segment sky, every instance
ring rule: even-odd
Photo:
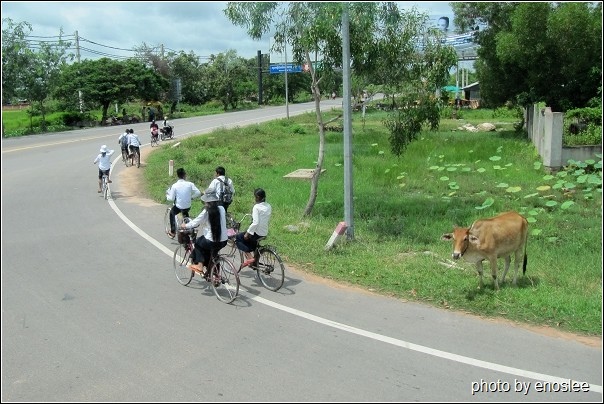
[[[56,2],[48,1],[40,2],[2,1],[2,18],[10,18],[14,23],[27,22],[33,27],[29,37],[58,37],[62,28],[64,39],[73,41],[76,31],[80,39],[80,59],[96,59],[103,56],[112,57],[131,57],[135,55],[131,50],[144,44],[152,48],[163,46],[165,51],[188,52],[192,51],[204,61],[212,54],[216,55],[234,49],[238,56],[248,59],[256,57],[259,49],[263,53],[269,53],[270,40],[268,35],[259,41],[251,40],[243,29],[232,24],[223,13],[228,2],[179,2],[171,1],[155,2],[151,1],[145,2]],[[453,23],[453,12],[448,2],[405,2],[400,4],[408,8],[417,7],[418,11],[427,13],[435,21],[441,16],[449,16],[451,30]],[[56,38],[29,38],[37,40],[52,40]]]

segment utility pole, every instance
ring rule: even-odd
[[[76,52],[76,56],[77,62],[79,65],[80,61],[80,52],[79,39],[78,32],[76,29],[75,34]],[[80,113],[83,113],[83,108],[82,91],[78,90],[79,99],[79,103]]]
[[[342,19],[343,67],[343,110],[344,120],[343,124],[344,150],[344,198],[345,220],[347,225],[346,234],[348,240],[354,240],[353,199],[353,178],[352,155],[352,144],[351,93],[350,70],[350,45],[349,26],[348,3],[344,2],[343,7]]]
[[[286,116],[289,121],[289,113],[288,92],[288,77],[287,72],[288,68],[287,47],[287,39],[286,35],[285,26],[284,27],[284,45],[285,67],[285,93],[286,101],[285,99],[286,105]]]
[[[257,51],[258,67],[258,105],[262,105],[263,92],[262,77],[262,55],[260,50]]]

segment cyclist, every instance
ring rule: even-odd
[[[128,142],[128,146],[129,156],[133,156],[131,155],[136,151],[138,152],[140,157],[140,147],[141,143],[139,137],[138,139],[138,135],[135,134],[133,129],[129,129]]]
[[[208,193],[207,189],[200,199],[205,202],[205,206],[201,213],[194,219],[187,223],[182,223],[180,227],[183,229],[190,229],[201,226],[202,230],[202,235],[196,238],[194,250],[191,255],[193,264],[188,266],[190,269],[198,272],[203,273],[203,266],[208,268],[212,250],[219,250],[226,246],[227,242],[226,214],[223,206],[217,203],[218,199],[214,193]]]
[[[224,187],[228,187],[232,196],[234,196],[235,191],[232,179],[226,177],[226,172],[224,167],[218,166],[215,170],[215,178],[211,182],[206,191],[215,194],[220,201],[220,197],[224,190]],[[228,203],[222,203],[226,213],[228,208],[232,202]]]
[[[157,137],[159,132],[158,133],[159,128],[155,120],[152,120],[151,124],[150,125],[150,129],[152,137]]]
[[[170,212],[170,219],[171,231],[169,234],[170,237],[174,237],[176,229],[175,226],[175,216],[181,212],[184,217],[189,217],[189,211],[191,207],[191,200],[200,196],[201,194],[200,190],[196,187],[194,183],[186,180],[186,173],[184,168],[178,168],[177,171],[178,180],[166,191],[166,200],[175,202]]]
[[[128,154],[127,149],[128,151],[128,136],[130,132],[130,129],[126,129],[126,131],[118,137],[118,144],[120,144],[122,153],[123,155],[125,150],[127,155]]]
[[[93,164],[99,163],[98,168],[98,182],[99,186],[98,193],[102,193],[102,178],[105,173],[108,177],[108,183],[113,183],[109,178],[110,171],[111,165],[110,157],[114,152],[114,150],[108,150],[107,145],[102,145],[100,149],[100,155],[99,153],[93,162]]]
[[[271,205],[266,202],[266,192],[261,188],[255,188],[254,193],[255,203],[252,209],[252,222],[247,231],[238,233],[235,238],[236,244],[239,250],[243,251],[246,259],[242,264],[242,268],[254,263],[254,259],[251,254],[257,246],[259,238],[267,236],[272,209]]]

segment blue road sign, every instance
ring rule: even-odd
[[[276,74],[285,73],[286,68],[286,64],[273,64],[275,65],[270,65],[270,74]],[[287,64],[287,72],[289,73],[293,73],[302,72],[302,66],[298,65],[291,64]]]

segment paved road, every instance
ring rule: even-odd
[[[254,280],[252,271],[243,271],[241,295],[232,306],[219,302],[204,284],[194,281],[188,288],[176,283],[171,266],[171,254],[176,245],[162,233],[163,205],[139,199],[119,183],[121,163],[116,164],[111,202],[104,201],[96,192],[96,167],[91,164],[101,143],[117,147],[117,138],[123,126],[2,140],[2,401],[468,401],[602,401],[602,348],[570,340],[546,336],[525,329],[317,282],[297,271],[287,269],[285,286],[277,293],[266,291]],[[284,107],[173,121],[177,136],[205,133],[216,127],[250,124],[284,116]],[[313,108],[312,104],[290,105],[290,116]],[[148,124],[132,125],[145,141]],[[542,392],[544,386],[559,392]],[[560,392],[569,389],[589,392]]]

